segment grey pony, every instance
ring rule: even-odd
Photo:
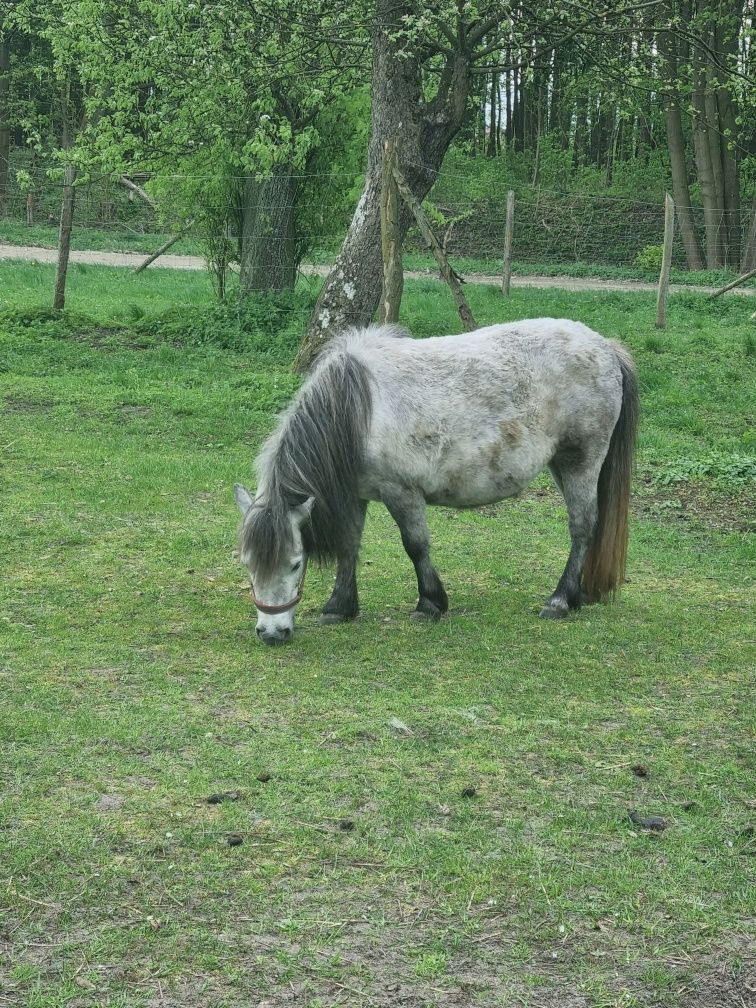
[[[319,622],[332,623],[353,619],[358,613],[356,566],[367,503],[381,500],[393,516],[416,572],[419,596],[414,616],[438,619],[448,608],[447,594],[431,559],[425,505],[472,508],[517,495],[547,467],[567,502],[571,548],[565,571],[540,614],[547,618],[563,617],[582,604],[612,597],[624,579],[628,537],[628,505],[638,413],[638,393],[634,365],[626,349],[576,321],[542,318],[486,327],[469,333],[416,340],[400,327],[385,325],[349,330],[333,340],[283,415],[258,457],[256,496],[236,485],[236,500],[241,511],[240,558],[250,571],[254,601],[258,609],[257,635],[268,644],[290,639],[308,557],[336,562],[336,580]]]

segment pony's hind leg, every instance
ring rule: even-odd
[[[382,499],[399,528],[405,550],[413,563],[417,577],[419,598],[413,616],[419,618],[439,619],[448,609],[448,597],[437,572],[430,561],[430,539],[426,518],[426,502],[420,495],[396,487],[390,490],[382,489]]]
[[[339,623],[355,619],[359,611],[356,571],[356,566],[367,506],[367,501],[360,503],[360,517],[359,527],[355,529],[355,534],[347,549],[337,558],[336,576],[333,591],[319,618],[320,625]]]
[[[598,509],[597,502],[597,485],[602,459],[590,464],[584,462],[577,468],[564,461],[555,460],[549,466],[556,482],[564,497],[568,511],[571,548],[567,564],[554,592],[540,613],[543,618],[560,618],[566,616],[571,610],[578,609],[581,603],[581,583],[584,564],[596,527]]]

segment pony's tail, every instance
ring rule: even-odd
[[[621,344],[611,341],[622,375],[622,402],[619,416],[611,436],[609,447],[599,475],[597,491],[598,515],[595,533],[585,561],[582,582],[585,601],[593,602],[613,597],[625,579],[628,538],[629,504],[636,436],[639,417],[639,403],[637,378],[633,362],[628,352]]]

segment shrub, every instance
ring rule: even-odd
[[[225,349],[246,350],[262,355],[272,363],[287,364],[294,358],[304,325],[314,303],[314,294],[307,291],[299,290],[294,292],[256,293],[243,298],[228,299],[203,308],[191,307],[176,307],[157,315],[138,320],[134,328],[139,337],[182,345],[212,345]]]
[[[661,269],[663,254],[663,245],[648,245],[639,251],[634,260],[634,265],[640,269],[657,272]]]

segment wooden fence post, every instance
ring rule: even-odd
[[[149,256],[132,271],[136,275],[142,272],[176,243],[189,231],[194,224],[194,219],[192,219],[179,231],[173,235],[158,249]]]
[[[738,278],[722,287],[710,295],[710,299],[717,297],[726,292],[739,286],[756,275],[756,268],[755,268],[738,277]]]
[[[380,324],[398,322],[403,290],[402,244],[399,223],[399,190],[394,172],[398,170],[398,147],[396,138],[385,142],[382,169],[381,200],[381,234],[383,269],[383,286],[378,315]]]
[[[398,168],[394,166],[393,171],[399,191],[402,197],[412,212],[422,236],[438,262],[442,278],[447,282],[451,290],[461,319],[467,331],[472,331],[478,327],[463,293],[458,275],[451,266],[441,246],[431,228],[421,206]]]
[[[501,290],[504,296],[509,296],[510,292],[510,288],[512,265],[512,246],[514,219],[514,190],[509,190],[507,195],[503,261],[502,280]]]
[[[664,240],[662,262],[658,286],[657,299],[656,328],[663,330],[666,326],[666,307],[669,285],[669,279],[671,264],[674,233],[675,207],[672,197],[667,193],[665,197],[665,211]]]

